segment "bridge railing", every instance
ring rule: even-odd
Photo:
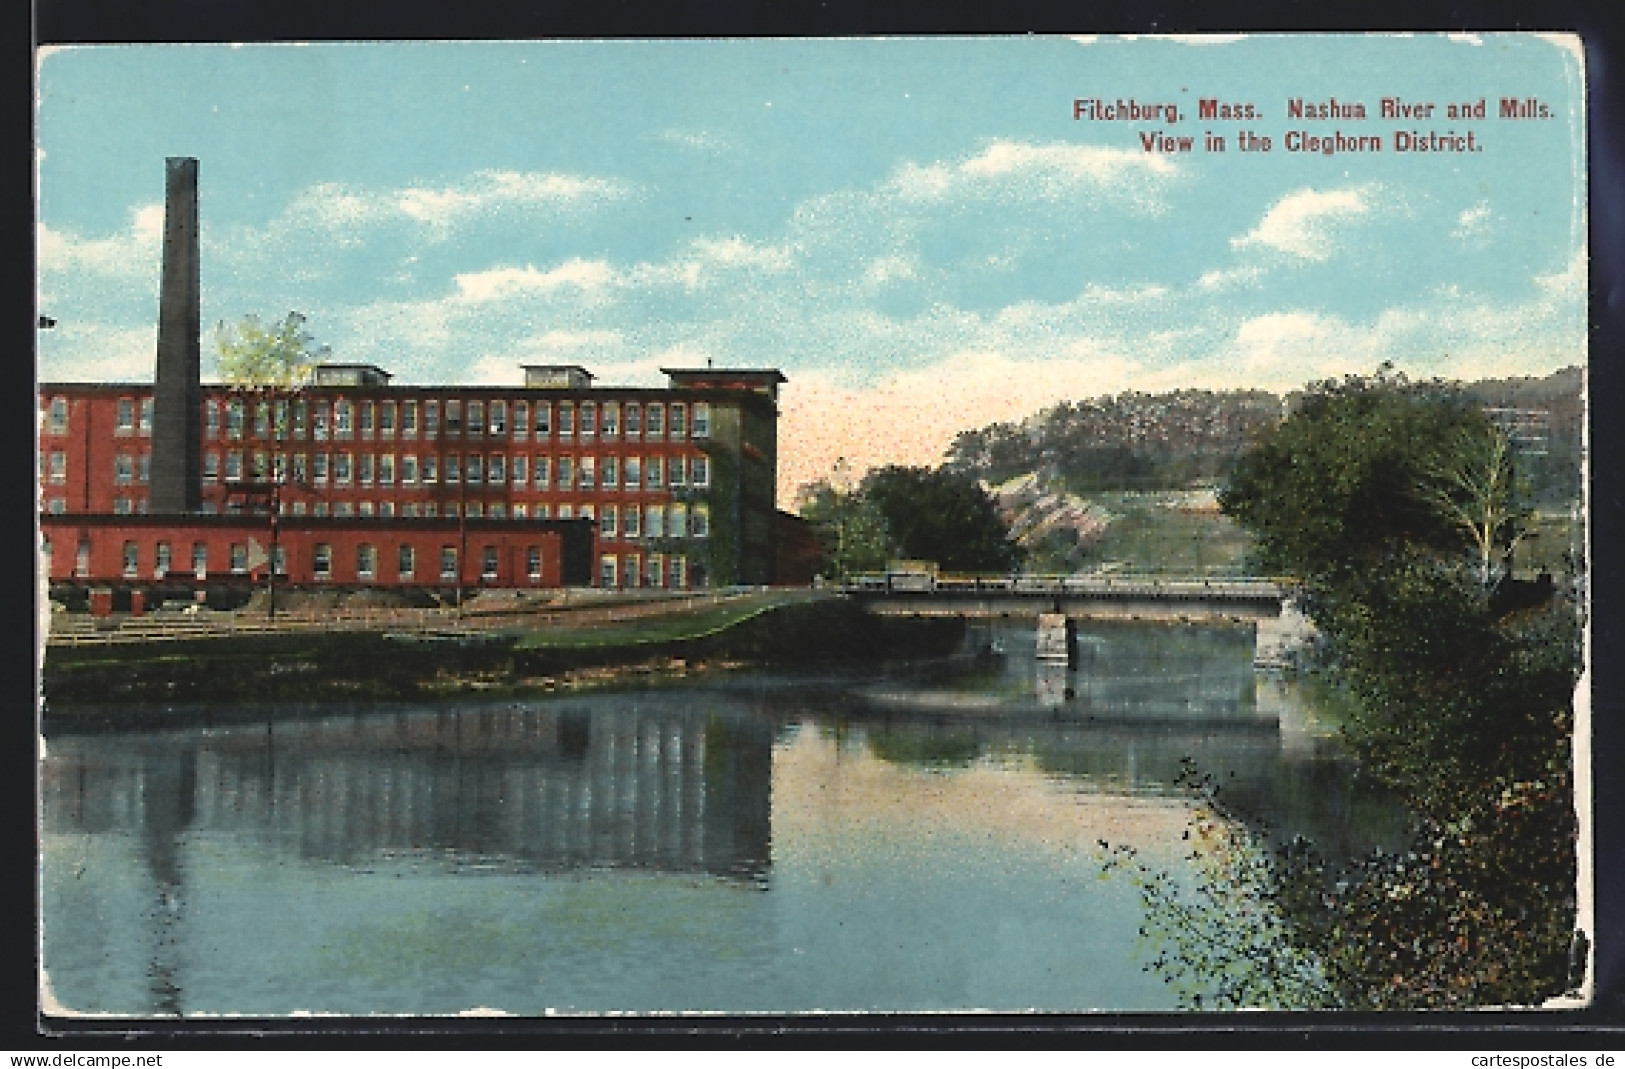
[[[1115,573],[1111,575],[1062,575],[1022,574],[999,576],[957,575],[932,575],[920,573],[873,573],[849,577],[838,589],[857,594],[896,593],[919,593],[953,595],[1007,594],[1037,596],[1151,597],[1161,599],[1279,599],[1286,596],[1291,586],[1287,581],[1265,577],[1190,577]]]

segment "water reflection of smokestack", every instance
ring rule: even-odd
[[[754,718],[725,723],[713,717],[705,729],[705,783],[708,818],[705,825],[707,859],[714,863],[725,858],[733,875],[751,879],[765,888],[770,866],[771,814],[771,726]]]
[[[559,750],[562,756],[573,761],[584,761],[588,753],[591,741],[591,715],[583,710],[571,710],[563,713],[558,720],[557,734]]]
[[[169,752],[160,752],[137,780],[143,818],[141,832],[143,855],[152,874],[156,892],[153,960],[149,968],[150,988],[157,1013],[174,1015],[182,1013],[179,952],[179,941],[184,903],[184,870],[180,855],[184,834],[194,820],[197,778],[195,746],[182,745]]]

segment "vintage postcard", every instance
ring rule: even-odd
[[[1446,33],[200,45],[47,48],[37,57],[41,1009],[50,1030],[132,1020],[843,1013],[1344,1011],[1587,1006],[1593,963],[1586,685],[1587,198],[1583,51],[1569,35]]]

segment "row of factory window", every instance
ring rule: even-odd
[[[115,433],[124,436],[135,434],[146,436],[151,434],[154,410],[154,398],[121,398],[116,402],[115,421]],[[65,397],[54,397],[48,402],[45,417],[46,432],[51,435],[58,436],[67,434],[69,429],[69,403]]]
[[[703,503],[636,506],[561,503],[557,505],[513,503],[449,502],[441,506],[433,502],[397,504],[393,502],[316,502],[309,507],[304,501],[282,502],[279,511],[284,515],[344,518],[478,518],[526,520],[571,519],[579,518],[597,521],[600,541],[627,541],[645,539],[707,539],[710,535],[709,506]],[[146,498],[115,498],[113,512],[120,515],[144,514],[148,511]],[[65,503],[58,498],[46,501],[46,511],[53,515],[65,514]],[[218,504],[206,501],[201,511],[205,514],[219,514]],[[226,513],[241,514],[241,507],[228,504]]]
[[[626,540],[676,538],[704,539],[710,536],[709,506],[705,503],[656,505],[537,504],[469,501],[461,503],[344,501],[335,503],[297,501],[280,503],[279,512],[283,515],[372,519],[457,517],[526,520],[570,519],[579,518],[597,521],[601,540]],[[119,496],[113,499],[113,513],[119,515],[147,514],[147,498]],[[45,511],[53,516],[66,514],[66,502],[57,496],[45,500]],[[219,503],[204,501],[201,510],[203,514],[221,514]],[[229,502],[223,511],[228,514],[242,514],[242,506]]]
[[[280,505],[284,515],[347,518],[419,518],[456,517],[524,520],[581,519],[596,520],[600,541],[678,538],[704,539],[710,537],[709,506],[703,503],[636,506],[561,503],[557,505],[491,502],[403,503],[362,501],[329,503],[297,501]]]
[[[318,542],[312,546],[312,577],[318,581],[339,578],[361,581],[462,581],[458,545],[440,545],[437,559],[421,560],[424,555],[414,544],[402,543],[394,548],[393,575],[383,573],[381,562],[384,556],[375,544],[356,545],[351,576],[335,576],[335,556],[331,544]],[[600,554],[599,583],[604,586],[687,586],[691,576],[686,554]],[[227,564],[231,573],[244,574],[268,562],[277,575],[287,575],[285,546],[278,544],[259,560],[251,560],[249,543],[230,543]],[[153,546],[151,579],[165,579],[176,569],[172,543],[160,540]],[[500,579],[500,549],[493,544],[479,547],[480,579],[490,581]],[[122,571],[125,578],[135,579],[143,577],[141,546],[132,540],[122,546]],[[204,542],[194,542],[191,548],[191,572],[195,579],[204,580],[210,571],[209,546]],[[525,549],[525,576],[533,583],[543,580],[543,547],[532,544]],[[91,543],[83,538],[76,549],[75,575],[89,577],[91,569]],[[42,549],[48,559],[52,546],[47,538]]]
[[[117,496],[113,500],[112,513],[120,515],[145,514],[149,511],[146,497]],[[63,498],[47,496],[43,503],[44,511],[52,515],[62,515],[67,513],[67,503]]]
[[[459,579],[458,546],[440,546],[438,575],[429,572],[419,575],[418,546],[404,543],[397,546],[395,579],[410,581],[424,578]],[[233,574],[247,574],[251,567],[260,567],[269,561],[277,574],[286,575],[286,546],[274,545],[269,554],[252,561],[248,543],[231,543],[228,548],[228,567]],[[363,544],[356,547],[354,578],[364,580],[379,579],[379,552],[376,546]],[[333,579],[334,565],[332,546],[327,543],[316,543],[312,548],[312,573],[316,579]],[[151,578],[167,578],[174,569],[173,548],[168,541],[159,541],[153,546]],[[122,571],[125,578],[142,578],[142,563],[139,543],[126,540],[122,550]],[[194,542],[191,552],[191,571],[196,579],[206,578],[210,570],[209,547],[206,542]],[[531,581],[540,581],[543,574],[543,547],[532,545],[526,548],[526,571]],[[482,551],[482,579],[497,579],[499,558],[497,546],[485,546]],[[83,577],[90,574],[90,542],[83,539],[79,544],[75,572]],[[50,543],[46,540],[44,551],[49,555]]]
[[[537,490],[658,490],[688,486],[703,488],[710,486],[709,457],[538,457],[470,454],[466,456],[366,454],[335,453],[291,456],[292,481],[298,484],[381,486],[408,486],[438,483],[532,487]],[[232,452],[225,454],[223,473],[225,481],[287,480],[290,464],[288,455]],[[151,454],[120,454],[113,459],[113,484],[120,486],[150,482]],[[67,482],[68,457],[62,450],[40,454],[42,482],[59,486]],[[222,477],[221,454],[210,452],[203,457],[203,480],[209,484]]]
[[[342,453],[291,454],[246,453],[233,451],[223,455],[213,452],[204,453],[202,477],[205,483],[249,481],[344,486],[416,486],[438,484],[501,485],[545,491],[601,490],[652,491],[685,487],[708,488],[712,479],[708,456],[699,455],[687,457],[555,456],[456,454],[360,454]],[[115,457],[114,481],[117,485],[147,479],[147,456],[141,456],[138,463],[123,454]]]
[[[606,402],[470,400],[374,401],[285,399],[251,401],[235,398],[223,401],[204,400],[204,432],[210,437],[243,438],[252,425],[252,437],[286,439],[380,439],[455,436],[544,440],[550,438],[621,438],[651,441],[710,437],[711,423],[710,404]],[[154,399],[118,398],[115,411],[115,434],[151,435]],[[63,396],[47,402],[46,433],[60,436],[69,432],[69,404]]]
[[[709,438],[711,431],[710,404],[569,401],[484,401],[438,400],[374,401],[285,399],[250,401],[234,398],[204,403],[204,429],[207,437],[286,439],[380,440],[452,437],[524,440],[571,439],[683,440]]]

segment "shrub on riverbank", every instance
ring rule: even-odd
[[[1343,862],[1326,858],[1309,842],[1272,843],[1209,789],[1203,806],[1233,832],[1199,837],[1198,861],[1212,877],[1192,898],[1142,874],[1141,889],[1156,930],[1206,928],[1219,934],[1207,948],[1158,959],[1166,977],[1217,992],[1264,992],[1266,1004],[1295,1005],[1276,982],[1306,956],[1316,967],[1312,1004],[1354,1009],[1455,1008],[1539,1004],[1576,986],[1584,936],[1576,932],[1576,828],[1572,776],[1572,704],[1581,669],[1581,606],[1554,593],[1579,581],[1520,585],[1511,575],[1512,554],[1528,526],[1506,438],[1460,390],[1443,383],[1412,384],[1384,367],[1376,376],[1313,384],[1289,419],[1245,456],[1220,501],[1255,534],[1264,566],[1302,580],[1303,604],[1322,636],[1318,672],[1349,696],[1339,732],[1366,772],[1396,790],[1415,817],[1410,848]],[[1238,900],[1254,905],[1265,936],[1241,938],[1231,930]]]

